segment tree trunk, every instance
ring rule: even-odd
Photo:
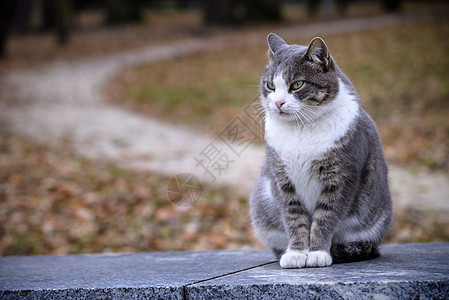
[[[204,20],[207,25],[237,25],[249,22],[268,21],[281,21],[281,5],[279,1],[275,0],[205,0],[203,8]]]
[[[10,27],[13,20],[16,5],[17,1],[15,0],[1,0],[0,3],[0,58],[4,58],[6,55],[6,45]]]
[[[138,22],[142,21],[143,17],[141,8],[137,0],[106,0],[107,20],[108,24],[114,24],[130,22]]]
[[[56,7],[55,11],[57,12],[55,16],[56,20],[56,29],[57,41],[59,45],[65,45],[68,43],[70,31],[72,10],[72,5],[71,0],[60,0],[55,3]]]

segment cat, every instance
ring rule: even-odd
[[[361,107],[356,90],[346,75],[342,72],[329,52],[325,42],[319,37],[313,39],[308,46],[289,45],[280,37],[272,33],[267,37],[269,62],[261,79],[260,97],[265,120],[266,157],[259,177],[250,198],[250,212],[254,232],[258,239],[273,250],[282,268],[323,267],[336,263],[359,261],[380,256],[378,247],[389,227],[392,217],[392,205],[387,176],[388,172],[378,132],[372,119]]]

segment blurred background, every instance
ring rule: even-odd
[[[336,61],[358,89],[362,105],[377,123],[390,169],[390,179],[395,209],[393,222],[385,243],[449,241],[449,4],[444,1],[408,1],[402,0],[366,1],[330,0],[317,1],[231,0],[3,0],[0,4],[0,255],[65,254],[74,253],[229,249],[263,247],[254,238],[250,224],[248,199],[263,158],[263,139],[260,133],[257,105],[259,79],[266,63],[266,34],[278,32],[287,42],[306,45],[315,35],[323,37]],[[177,173],[195,174],[200,180],[177,182]],[[192,201],[186,205],[170,196],[174,188],[181,190],[181,199]],[[213,154],[216,159],[208,164],[203,160]],[[242,136],[232,139],[233,128]]]

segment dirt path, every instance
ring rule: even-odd
[[[219,137],[210,136],[157,120],[145,118],[108,103],[102,92],[102,87],[112,75],[127,66],[173,58],[202,50],[223,47],[227,38],[216,38],[212,40],[196,40],[116,54],[110,56],[72,62],[56,62],[39,69],[10,73],[3,79],[1,97],[7,98],[12,96],[28,100],[21,104],[4,101],[0,103],[0,121],[13,132],[38,142],[53,145],[69,140],[75,152],[93,159],[107,159],[127,168],[148,169],[167,175],[190,173],[196,175],[202,182],[231,187],[237,192],[248,195],[258,174],[264,155],[263,149],[251,144],[249,140],[239,140],[238,132],[247,129],[238,117]],[[390,178],[396,205],[410,205],[415,207],[449,211],[449,178],[446,174],[426,173],[413,173],[391,166]],[[432,19],[430,15],[409,15],[401,16],[389,15],[289,28],[279,31],[286,38],[364,30]],[[246,37],[248,43],[264,43],[265,33],[256,33]]]

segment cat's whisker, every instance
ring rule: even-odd
[[[264,126],[266,118],[266,113],[262,115],[262,116],[257,123],[257,134],[259,137],[263,137],[264,135]]]
[[[316,109],[322,109],[323,107],[324,106],[316,105],[312,105],[304,103],[302,103],[302,106]]]
[[[258,108],[260,109],[255,111],[251,114],[251,118],[256,121],[258,120],[266,113],[265,108],[261,107],[263,108]]]
[[[300,126],[300,117],[296,111],[294,114],[294,119],[296,126]]]
[[[311,106],[302,106],[301,109],[302,110],[308,111],[307,112],[312,114],[316,116],[321,115],[313,109],[312,110]]]
[[[255,106],[258,107],[258,106],[262,106],[259,100],[257,99],[254,100],[246,106],[249,107]]]
[[[251,104],[256,106],[256,110],[251,113],[251,117],[255,123],[256,130],[256,134],[260,137],[264,135],[264,127],[266,116],[267,112],[268,113],[266,108],[258,102],[258,103]]]
[[[304,127],[305,126],[306,126],[302,118],[301,117],[300,113],[301,112],[297,111],[294,113],[295,119],[298,119]],[[298,123],[297,123],[298,125],[300,124]]]
[[[265,110],[265,106],[264,108],[261,104],[253,104],[255,105],[251,105],[252,111],[254,113],[259,113],[264,111]]]
[[[304,126],[305,128],[308,124],[308,123],[303,113],[301,112],[298,113],[301,115],[301,119]]]
[[[265,117],[262,117],[256,125],[257,127],[257,135],[260,136],[264,136],[264,131]]]
[[[308,105],[305,105],[301,107],[302,112],[307,115],[307,116],[315,125],[316,127],[316,120],[318,120],[322,115],[322,113],[316,111],[316,108],[320,108],[321,109],[323,107],[316,107]]]
[[[317,126],[314,120],[309,116],[307,111],[299,111],[301,114],[302,115],[310,121],[310,123],[314,126],[312,127],[317,127]]]
[[[258,102],[253,102],[247,105],[246,108],[249,108],[253,110],[252,113],[260,111],[262,108],[263,110],[263,106],[257,101]]]

